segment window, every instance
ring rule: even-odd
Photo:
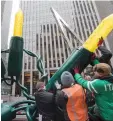
[[[46,41],[46,36],[44,36],[44,44],[47,44],[45,43]]]
[[[49,61],[49,67],[52,67],[51,61]]]
[[[64,63],[64,58],[62,58],[62,63]]]
[[[32,57],[32,69],[35,69],[35,59],[36,58]]]
[[[55,33],[57,33],[56,24],[54,24]]]
[[[53,27],[51,23],[51,40],[54,41],[53,32]]]
[[[27,67],[27,63],[24,63],[24,69],[28,68]]]
[[[49,32],[49,24],[47,24],[47,32]]]
[[[30,67],[31,63],[29,61],[28,65],[28,69],[30,69]]]
[[[45,25],[43,25],[43,31],[45,34]]]
[[[88,8],[91,14],[91,9],[89,4],[91,4],[87,2]]]
[[[82,12],[83,15],[84,13],[83,8],[81,4],[80,4]]]
[[[50,36],[48,36],[48,42],[50,40]]]
[[[38,51],[38,34],[36,34],[36,48]]]
[[[60,60],[58,60],[58,67],[60,67]]]
[[[79,47],[79,43],[77,41],[77,47]]]
[[[58,48],[58,41],[57,36],[55,36],[56,44],[56,48]]]
[[[45,68],[47,68],[47,61],[45,61]]]
[[[59,36],[60,41],[60,45],[62,49],[62,40],[61,36]]]
[[[54,59],[53,62],[54,67],[56,67],[56,63]]]
[[[59,58],[59,53],[57,53],[57,57]]]
[[[64,57],[64,55],[65,54],[61,53],[61,57]]]
[[[48,46],[49,58],[51,58],[51,53],[50,44],[48,44]]]

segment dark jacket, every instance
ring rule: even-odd
[[[98,51],[99,49],[102,55],[99,59],[98,57],[100,63],[105,63],[109,64],[111,68],[111,72],[113,73],[113,69],[111,65],[110,59],[112,58],[112,53],[107,49],[103,46],[99,46],[101,47],[98,47]]]
[[[55,110],[56,106],[55,108],[54,94],[46,91],[47,90],[39,90],[41,91],[37,91],[35,94],[35,97],[37,106],[39,113],[46,117],[51,117],[53,120],[55,116]]]
[[[100,50],[100,51],[102,55],[99,59],[100,62],[103,63],[109,63],[110,60],[112,56],[112,53],[107,49],[103,46],[101,46],[97,48]]]
[[[101,46],[97,49],[99,49],[102,55],[99,59],[100,62],[103,63],[108,63],[110,60],[112,56],[112,53],[103,46]]]
[[[60,91],[57,91],[56,96],[56,100],[55,98],[56,102],[57,108],[58,106],[61,110],[61,112],[63,117],[62,118],[64,117],[66,121],[70,121],[70,120],[67,113],[66,105],[68,100],[68,96],[62,91],[58,90]],[[59,111],[60,111],[60,110],[59,109]]]

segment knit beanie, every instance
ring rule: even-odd
[[[61,76],[61,82],[62,86],[67,88],[71,86],[71,85],[75,83],[75,81],[71,73],[67,71],[64,71]]]
[[[97,73],[102,73],[106,76],[111,74],[111,68],[108,64],[104,63],[98,63],[100,64],[96,64],[93,69],[93,70],[99,72]]]

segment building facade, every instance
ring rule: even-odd
[[[113,14],[113,1],[96,1],[95,4],[96,2],[96,6],[98,11],[99,17],[97,17],[101,20],[106,17],[110,15],[111,14]],[[108,39],[108,41],[106,41],[106,45],[109,50],[111,50],[112,54],[113,52],[113,31],[109,34]],[[111,60],[112,66],[113,64],[113,56]]]
[[[2,23],[4,10],[4,6],[6,1],[1,1],[1,25]]]
[[[69,50],[67,49],[67,45],[65,44],[63,36],[60,31],[55,19],[52,14],[52,13],[50,9],[52,6],[58,13],[74,31],[81,39],[83,41],[85,41],[93,31],[99,23],[98,13],[95,2],[87,1],[21,1],[20,6],[24,14],[23,36],[24,40],[24,48],[33,52],[41,56],[47,73],[48,73],[48,79],[54,74],[56,70],[60,68],[62,64],[63,64],[70,54]],[[24,53],[23,60],[23,66],[21,82],[23,86],[24,85],[29,89],[29,93],[32,95],[35,91],[35,86],[41,75],[37,70],[37,68],[36,63],[37,65],[36,59]],[[80,46],[80,43],[75,40],[72,44],[73,48],[74,47]],[[17,86],[14,94],[19,94],[20,96],[20,91]],[[70,35],[69,38],[71,38]]]
[[[7,49],[8,48],[7,44],[8,46],[7,42],[8,44],[8,37],[9,33],[10,21],[12,9],[12,1],[1,1],[1,49]]]
[[[9,34],[10,22],[12,7],[12,1],[1,1],[1,50],[5,50],[8,49],[8,38]],[[6,95],[11,93],[11,87],[6,85],[4,82],[3,82],[1,86],[1,94]],[[3,60],[5,66],[7,69],[7,64],[6,57],[7,57],[5,53],[2,53],[1,56]]]

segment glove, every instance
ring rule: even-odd
[[[91,59],[92,61],[96,59],[96,56],[94,52],[93,55],[92,54]]]
[[[57,89],[61,89],[61,84],[57,83],[59,82],[57,81],[56,80],[55,85]]]
[[[97,46],[99,47],[103,42],[104,41],[102,37],[101,37],[99,41]]]
[[[94,52],[91,57],[91,60],[90,65],[94,66],[94,65],[99,63],[99,61]]]
[[[73,69],[75,74],[80,72],[80,68],[78,66]]]

